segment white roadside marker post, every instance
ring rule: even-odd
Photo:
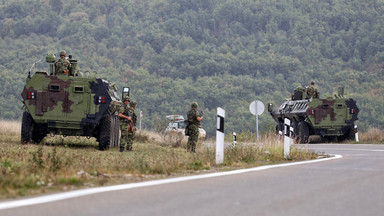
[[[237,144],[237,136],[235,132],[233,132],[233,140],[232,147],[234,147],[235,148]]]
[[[216,141],[216,164],[222,164],[224,161],[224,126],[225,110],[219,107],[217,109],[217,122]]]
[[[288,118],[285,118],[284,121],[284,158],[289,159],[290,157],[290,146],[292,142],[292,139],[290,137],[291,133],[294,133],[292,132],[291,131],[291,127],[293,132],[293,128],[290,126],[291,122]]]
[[[354,126],[355,137],[355,141],[358,142],[359,142],[358,131],[357,129],[357,125]]]

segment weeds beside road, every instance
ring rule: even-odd
[[[226,148],[225,153],[224,164],[219,166],[215,165],[215,148],[205,143],[199,143],[196,153],[188,153],[184,147],[185,143],[181,147],[175,148],[170,144],[166,143],[159,134],[148,132],[141,132],[137,134],[137,139],[134,144],[132,152],[119,152],[117,148],[106,151],[98,151],[96,140],[83,138],[77,139],[73,137],[64,138],[57,136],[53,138],[47,136],[40,145],[31,144],[25,145],[20,144],[20,123],[0,121],[1,130],[0,135],[0,199],[6,199],[52,192],[64,191],[82,188],[126,183],[178,176],[229,170],[263,165],[290,162],[283,158],[283,146],[272,136],[261,137],[259,144],[244,144],[240,140],[236,148]],[[291,161],[307,160],[317,158],[318,153],[294,146],[291,151]]]

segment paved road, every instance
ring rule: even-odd
[[[316,145],[309,145],[309,147],[325,153],[342,155],[342,159],[284,167],[248,172],[240,174],[171,183],[100,193],[36,205],[0,210],[0,215],[32,215],[40,216],[49,215],[169,215],[280,215],[288,216],[293,215],[349,215],[384,215],[384,145]]]

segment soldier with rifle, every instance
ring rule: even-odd
[[[199,132],[199,125],[203,118],[204,117],[199,114],[199,111],[197,111],[198,105],[195,101],[191,105],[191,110],[188,111],[187,116],[187,122],[188,132],[187,132],[189,135],[187,146],[187,151],[191,152],[195,152],[196,150],[196,145],[198,140]]]
[[[132,151],[132,148],[134,136],[136,131],[136,127],[137,117],[134,111],[137,103],[134,101],[130,101],[129,97],[125,96],[123,100],[124,104],[120,109],[118,115],[120,118],[121,140],[120,138],[120,152],[122,152],[125,150],[125,146],[127,146],[127,151]]]

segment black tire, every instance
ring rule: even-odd
[[[33,132],[35,124],[30,114],[26,111],[24,111],[22,119],[21,134],[21,142],[22,144],[26,144],[31,142]]]
[[[279,122],[276,126],[276,130],[275,128],[276,132],[275,130],[276,135],[279,135],[279,131],[282,131],[283,133],[284,129],[284,124],[281,122]]]
[[[113,118],[110,114],[105,116],[100,120],[99,125],[99,150],[107,150],[113,146],[113,137],[112,133],[113,125]]]
[[[119,120],[118,116],[114,115],[113,118],[113,133],[112,131],[113,137],[112,147],[118,147],[119,145],[119,129],[120,131],[119,124]]]
[[[297,132],[298,143],[308,143],[309,139],[309,127],[307,123],[303,121],[299,122],[299,123],[297,127],[298,131]]]
[[[340,142],[342,142],[346,140],[354,140],[355,138],[354,126],[352,126],[348,128],[345,133],[341,136],[337,137],[337,141]]]
[[[47,134],[48,133],[47,126],[43,124],[35,124],[32,135],[32,142],[36,144],[42,143],[41,142]]]
[[[120,145],[120,139],[121,135],[120,126],[120,119],[117,115],[116,118],[116,129],[117,127],[116,134],[115,133],[117,141],[116,143],[116,147],[119,147]]]
[[[348,138],[346,139],[351,140],[355,140],[355,130],[354,126],[351,126],[348,133]]]
[[[116,137],[115,136],[115,124],[116,124],[115,120],[115,116],[113,115],[112,114],[111,125],[111,135],[110,148],[114,148],[115,146]]]
[[[292,120],[291,126],[293,129],[293,133],[291,138],[297,143],[299,142],[299,139],[297,131],[298,131],[298,122],[296,120]]]

